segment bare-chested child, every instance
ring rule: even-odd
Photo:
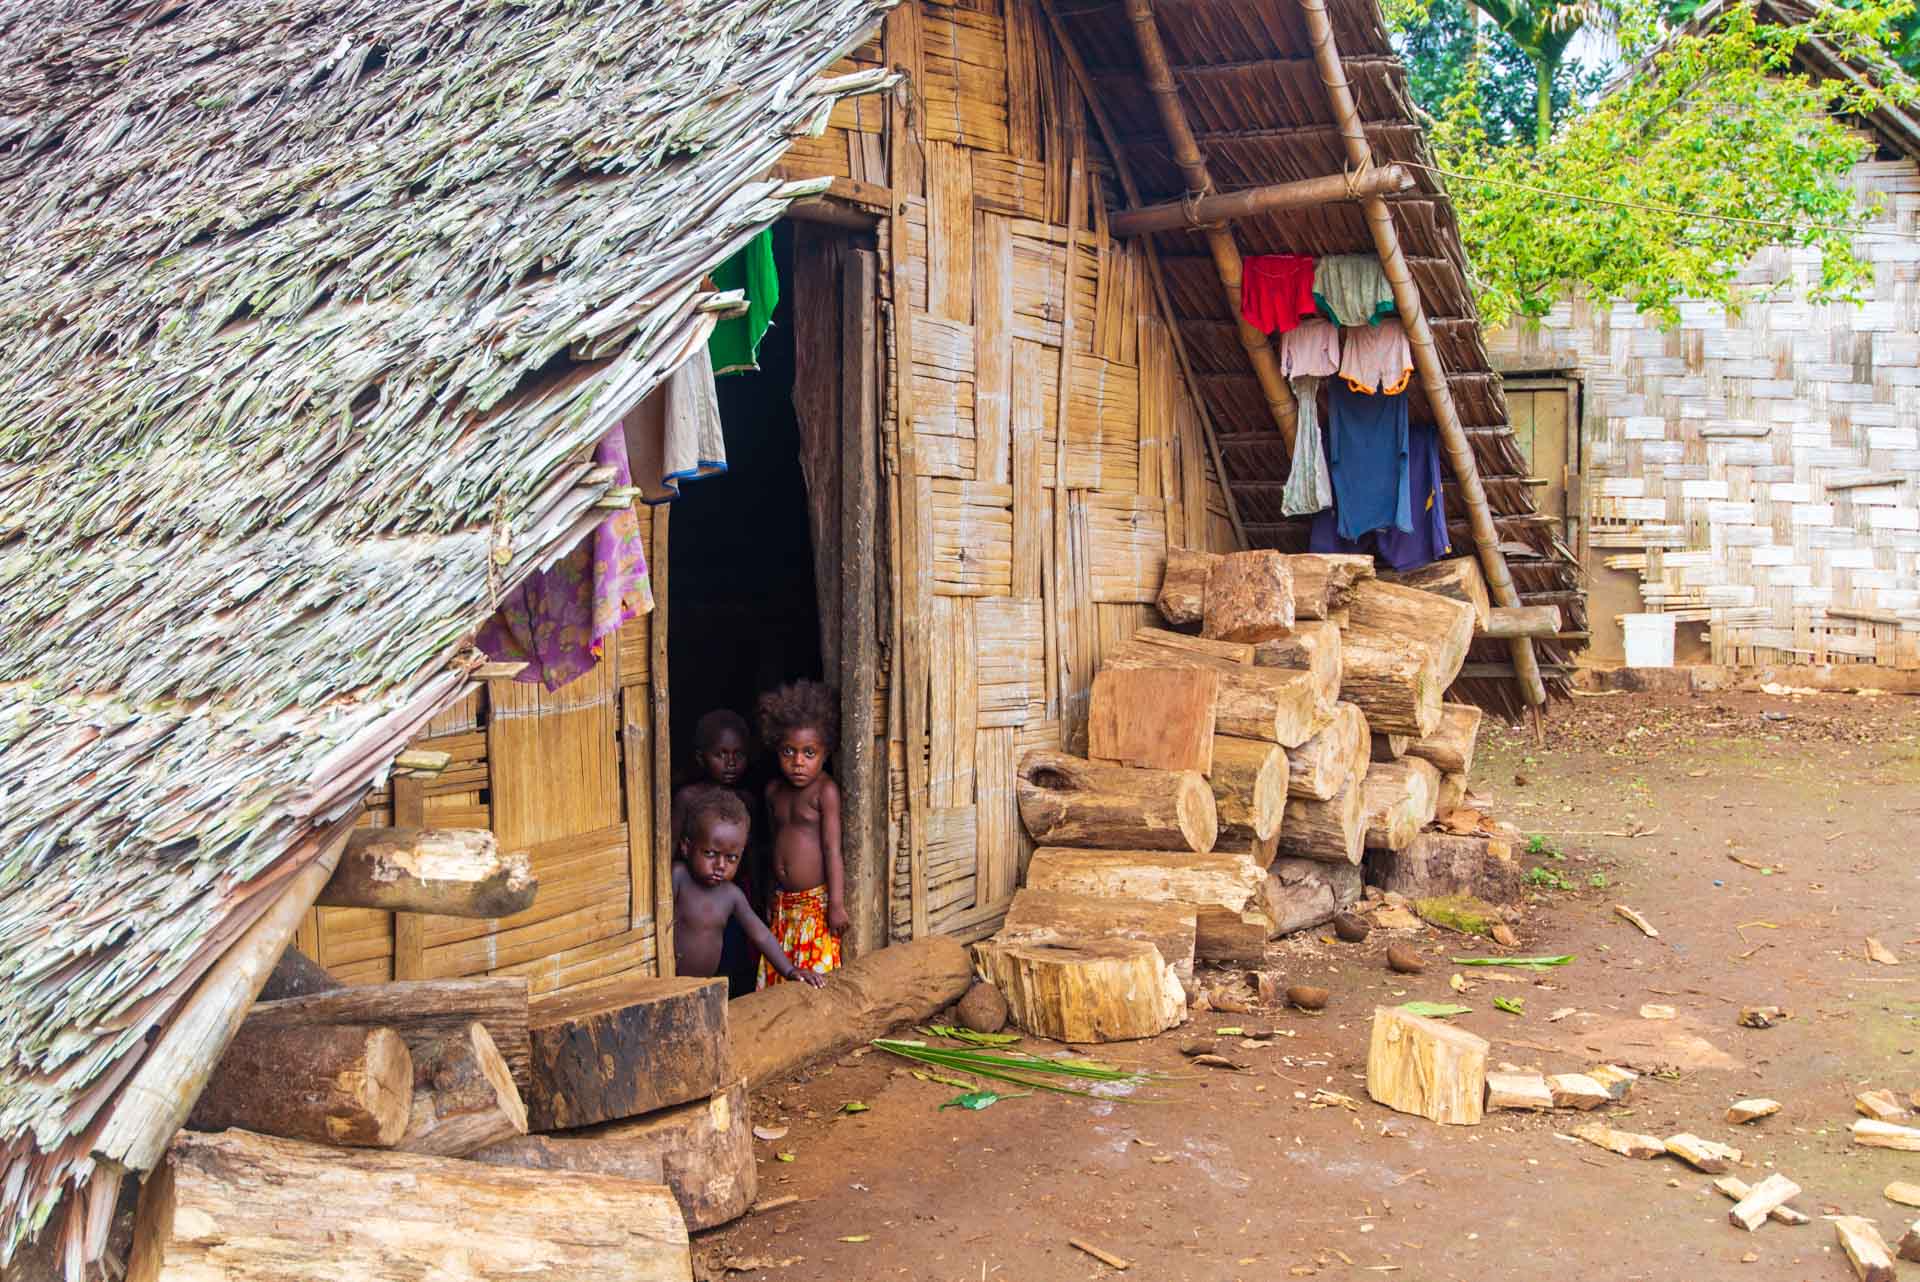
[[[773,835],[773,927],[776,938],[803,971],[825,974],[840,966],[840,937],[850,924],[844,903],[844,873],[840,840],[840,794],[825,766],[837,743],[838,697],[828,685],[801,680],[762,696],[758,706],[763,741],[774,751],[781,776],[769,782],[765,794]],[[762,962],[758,985],[763,988],[778,981],[777,971]]]
[[[765,921],[770,897],[762,825],[753,822],[760,802],[742,783],[749,764],[750,732],[746,719],[724,707],[706,712],[695,725],[690,777],[674,794],[669,828],[676,852],[684,823],[685,798],[698,788],[717,783],[740,797],[749,817],[750,841],[734,879],[756,916]],[[738,997],[755,990],[759,958],[738,922],[727,925],[722,958],[717,973],[729,979],[729,997]]]
[[[732,881],[748,841],[750,826],[746,808],[737,795],[721,785],[693,785],[683,791],[682,829],[673,870],[674,950],[677,974],[693,976],[716,976],[719,972],[728,924],[736,924],[762,955],[763,964],[785,979],[797,979],[817,987],[824,985],[823,976],[798,969]]]

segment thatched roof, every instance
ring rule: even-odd
[[[1298,4],[1291,0],[1156,0],[1153,8],[1182,98],[1218,191],[1342,174],[1347,160]],[[1509,429],[1506,400],[1485,351],[1453,206],[1436,175],[1416,169],[1417,186],[1388,200],[1482,477],[1511,572],[1524,602],[1561,604],[1567,630],[1585,630],[1584,609],[1572,556],[1535,508],[1523,456]],[[1253,545],[1303,549],[1307,523],[1284,517],[1280,498],[1290,459],[1247,360],[1206,243],[1197,232],[1155,233],[1172,300],[1221,442],[1227,482]],[[1143,73],[1128,17],[1118,0],[1059,0],[1057,7],[1119,135],[1121,151],[1148,204],[1187,194],[1150,95],[1139,91]],[[1377,163],[1433,164],[1431,153],[1375,0],[1328,0],[1336,41]],[[1348,202],[1313,209],[1284,211],[1235,222],[1243,253],[1372,254],[1376,249],[1358,203]],[[1480,703],[1514,713],[1516,692],[1506,680],[1467,680],[1460,688]],[[1470,551],[1459,493],[1449,490],[1456,552]],[[1506,664],[1504,646],[1480,642],[1471,663]],[[1409,407],[1414,422],[1434,422],[1417,378]],[[1560,646],[1536,645],[1549,677],[1566,656]]]
[[[701,276],[784,210],[786,190],[762,180],[794,131],[823,126],[835,98],[875,82],[817,78],[872,28],[886,0],[17,0],[0,13],[0,226],[10,256],[0,290],[0,873],[0,1248],[46,1213],[60,1187],[87,1179],[97,1137],[154,1029],[379,775],[410,734],[461,686],[454,655],[504,590],[590,527],[606,482],[588,476],[591,444],[706,335]]]

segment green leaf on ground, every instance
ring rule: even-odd
[[[1541,970],[1568,965],[1576,958],[1572,955],[1520,957],[1450,957],[1452,964],[1467,966],[1497,966],[1536,970]]]
[[[1493,1006],[1498,1009],[1514,1015],[1524,1016],[1524,998],[1510,998],[1497,996],[1492,999]]]
[[[1463,1005],[1416,1000],[1403,1003],[1401,1008],[1412,1014],[1433,1018],[1447,1018],[1455,1015],[1471,1013],[1472,1008]]]

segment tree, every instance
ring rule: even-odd
[[[1401,13],[1395,43],[1407,68],[1410,91],[1416,103],[1433,116],[1440,116],[1472,79],[1478,116],[1491,144],[1523,142],[1531,146],[1537,139],[1537,74],[1533,62],[1514,44],[1496,32],[1481,32],[1467,0],[1434,0],[1424,8]],[[1574,61],[1563,61],[1555,74],[1549,103],[1552,122],[1558,122],[1599,89],[1608,74],[1605,67],[1584,67]]]
[[[1608,11],[1603,0],[1471,0],[1533,65],[1535,113],[1534,123],[1536,147],[1546,147],[1553,130],[1552,92],[1565,60],[1567,48],[1583,27],[1607,17]]]

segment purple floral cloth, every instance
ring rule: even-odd
[[[528,662],[517,681],[541,681],[551,691],[590,671],[602,656],[605,640],[627,622],[653,610],[650,578],[637,516],[630,507],[601,523],[573,550],[547,570],[537,571],[503,600],[494,616],[477,632],[476,643],[492,660]],[[623,427],[616,425],[595,448],[595,463],[615,467],[615,486],[632,485]]]

